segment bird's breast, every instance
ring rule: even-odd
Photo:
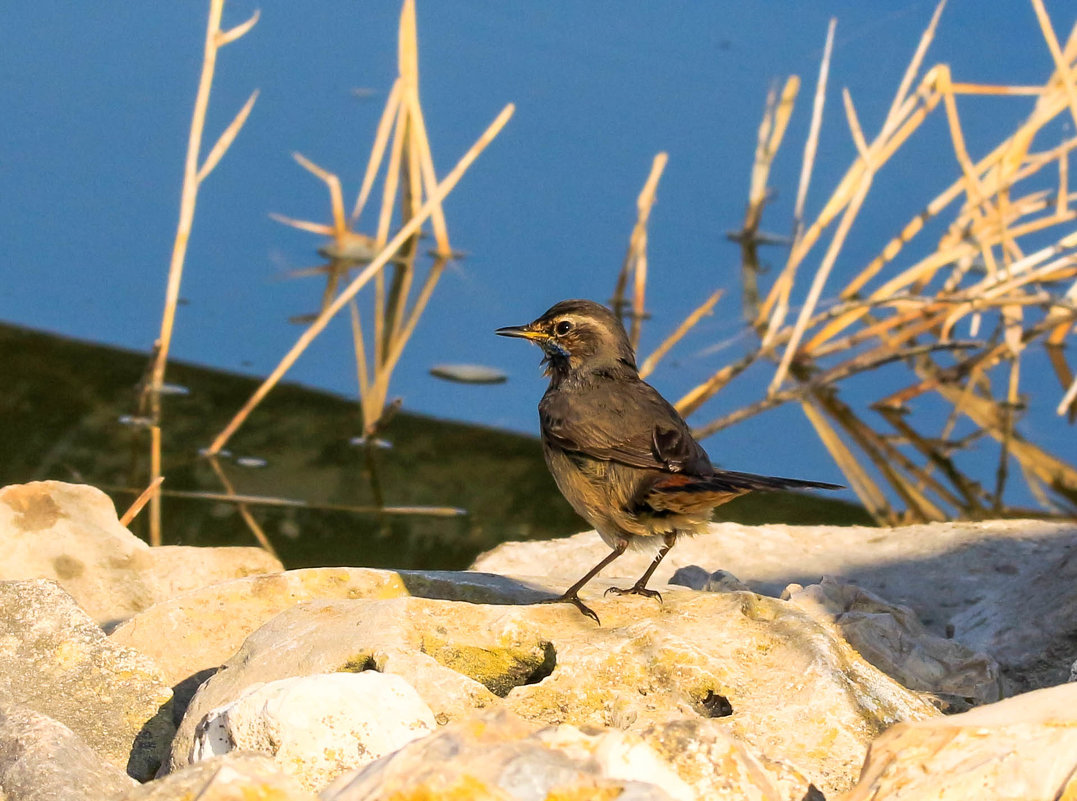
[[[644,470],[615,462],[595,459],[582,454],[571,452],[544,438],[543,447],[546,462],[560,491],[575,511],[600,533],[605,541],[612,546],[617,539],[633,540],[637,537],[651,537],[684,527],[685,521],[678,515],[653,514],[651,510],[640,507],[639,501],[660,474],[656,471]]]

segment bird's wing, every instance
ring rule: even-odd
[[[691,435],[687,426],[676,410],[645,382],[637,381],[601,383],[571,392],[555,391],[547,393],[539,407],[543,437],[563,449],[604,461],[614,461],[635,467],[673,473],[687,472],[706,476],[712,469],[707,454]]]

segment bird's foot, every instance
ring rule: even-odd
[[[567,594],[558,597],[544,600],[540,602],[544,604],[563,603],[569,603],[573,605],[582,613],[586,616],[594,620],[596,624],[601,625],[598,615],[590,608],[583,603],[575,593]]]
[[[612,594],[620,596],[629,595],[639,595],[648,598],[656,598],[661,604],[662,598],[660,592],[647,588],[639,583],[628,588],[609,587],[604,594],[607,595]]]

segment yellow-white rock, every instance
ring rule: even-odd
[[[867,801],[874,798],[889,801],[926,801],[945,798],[949,801],[982,801],[986,800],[1057,801],[1077,798],[1077,684],[1071,683],[1026,693],[955,716],[897,724],[872,744],[859,783],[841,801]]]
[[[272,756],[278,765],[310,790],[319,790],[344,771],[361,767],[436,729],[436,724],[431,710],[406,681],[398,676],[368,671],[357,673],[333,673],[290,678],[252,686],[233,702],[210,711],[200,722],[190,754],[191,763],[234,751],[256,751]]]

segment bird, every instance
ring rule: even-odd
[[[837,490],[841,485],[716,469],[674,406],[640,377],[632,345],[619,317],[607,307],[589,300],[572,299],[559,302],[529,324],[497,328],[496,335],[526,339],[542,348],[544,372],[550,382],[538,405],[544,459],[559,489],[572,508],[593,527],[612,551],[563,594],[549,602],[568,602],[600,625],[599,616],[580,599],[579,592],[588,582],[629,548],[661,541],[654,559],[640,578],[629,588],[610,587],[606,593],[662,599],[660,593],[645,586],[679,537],[706,532],[714,508],[748,492],[809,488]]]

